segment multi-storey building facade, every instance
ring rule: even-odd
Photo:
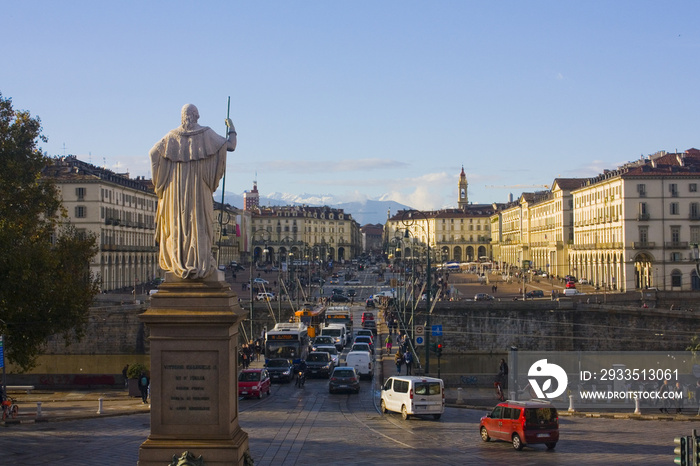
[[[700,290],[700,281],[695,266],[692,247],[700,242],[700,198],[696,192],[700,181],[700,151],[692,149],[680,154],[659,153],[589,179],[556,179],[550,191],[522,194],[519,200],[506,206],[491,217],[494,258],[506,269],[539,269],[556,276],[573,275],[579,278],[585,277],[593,284],[604,289],[626,291],[654,287],[664,290]]]
[[[415,249],[426,249],[429,245],[434,261],[474,262],[492,260],[491,214],[499,205],[477,204],[468,204],[466,176],[462,167],[458,182],[457,209],[445,209],[411,214],[410,211],[400,211],[388,218],[385,228],[385,242],[398,241],[392,238],[406,238],[402,244],[403,258],[419,254]]]
[[[90,264],[91,271],[101,277],[101,290],[108,291],[135,286],[149,281],[162,273],[158,266],[158,251],[154,239],[157,199],[151,182],[142,178],[131,179],[128,175],[121,175],[80,161],[73,156],[57,158],[54,164],[44,170],[44,176],[54,178],[69,219],[78,230],[95,233],[98,243],[99,251]]]
[[[692,248],[700,242],[700,197],[697,190],[700,183],[700,151],[691,149],[683,153],[671,153],[661,152],[628,164],[592,179],[583,187],[573,192],[574,199],[575,238],[568,258],[579,274],[608,289],[631,290],[652,287],[664,290],[700,290],[700,280],[696,271]]]
[[[584,179],[562,179],[554,179],[551,190],[532,193],[523,193],[517,201],[508,205],[501,211],[492,216],[491,221],[497,231],[492,237],[494,244],[494,258],[503,270],[533,268],[544,271],[553,276],[563,276],[570,273],[567,261],[567,245],[573,242],[573,209],[572,190],[584,184]]]
[[[226,204],[222,208],[222,204],[215,202],[214,205],[215,214],[214,237],[213,245],[218,265],[229,265],[232,261],[239,262],[248,254],[249,240],[251,228],[251,213]]]
[[[368,224],[361,227],[360,230],[362,237],[362,251],[365,253],[369,253],[374,254],[381,253],[382,249],[383,229],[383,225],[379,224]]]
[[[335,261],[342,262],[358,256],[362,251],[362,239],[358,223],[345,210],[326,207],[290,206],[263,207],[251,212],[250,259],[256,262],[276,263],[285,262],[287,258],[298,259],[310,258],[326,261]]]
[[[243,196],[244,198],[244,211],[251,211],[259,207],[259,192],[257,188],[257,182],[254,182],[253,190],[249,191],[245,191]]]

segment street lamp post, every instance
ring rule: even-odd
[[[5,346],[5,336],[3,332],[0,332],[0,362],[2,365],[2,393],[0,397],[0,401],[4,401],[7,396],[7,392],[6,373],[4,352]],[[2,323],[4,328],[7,326],[6,322],[0,319],[0,323]]]
[[[410,232],[408,228],[405,228],[404,238],[410,238],[411,264],[411,299],[409,303],[411,310],[411,341],[415,341],[415,324],[414,313],[415,307],[413,302],[415,294],[416,271],[415,258],[415,238]]]
[[[698,243],[693,244],[693,255],[695,262],[696,271],[698,279],[699,281],[700,279],[700,249]]]
[[[254,303],[253,288],[253,264],[255,261],[255,238],[258,233],[264,233],[271,236],[271,233],[265,229],[259,229],[252,232],[251,237],[251,244],[252,252],[251,250],[250,273],[249,279],[250,299],[250,333],[249,340],[253,338],[253,307]],[[263,250],[264,254],[267,250],[267,244],[265,244],[265,249]],[[266,242],[268,240],[263,240]],[[262,235],[263,237],[266,235]]]
[[[432,273],[430,260],[431,256],[430,243],[430,223],[426,214],[423,212],[415,210],[409,210],[403,212],[402,222],[407,227],[415,223],[413,216],[415,214],[422,216],[426,222],[427,256],[427,276],[426,283],[427,287],[426,294],[426,312],[425,339],[425,374],[429,374],[430,362],[430,336],[432,331],[431,326],[431,277]]]
[[[219,233],[217,253],[217,265],[222,265],[222,242],[223,236],[227,236],[226,233],[226,226],[230,221],[231,217],[229,213],[222,202],[221,207],[221,211],[218,215],[219,225]],[[223,198],[223,192],[222,195]]]

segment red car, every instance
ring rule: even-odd
[[[568,281],[566,284],[566,288],[569,289],[575,289],[576,287],[576,285],[574,281]]]
[[[494,439],[510,442],[515,450],[520,450],[527,444],[545,444],[548,449],[554,449],[559,439],[558,413],[555,407],[549,402],[537,400],[529,401],[506,401],[498,404],[489,415],[480,419],[480,436],[484,442]]]
[[[370,312],[363,312],[362,315],[361,319],[361,323],[363,323],[368,320],[374,320],[374,313]]]
[[[270,395],[271,381],[268,371],[265,369],[245,369],[240,372],[238,379],[238,397],[247,397],[254,396],[260,399],[263,393]]]

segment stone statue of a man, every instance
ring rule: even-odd
[[[153,181],[158,200],[155,238],[159,245],[159,264],[162,269],[182,279],[205,278],[215,270],[217,265],[212,253],[214,213],[213,206],[213,195],[225,171],[227,151],[234,151],[236,147],[236,131],[230,119],[226,119],[228,138],[221,137],[210,128],[198,125],[199,112],[194,105],[188,104],[182,107],[182,125],[171,131],[150,150]]]

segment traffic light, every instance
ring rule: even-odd
[[[674,449],[674,453],[675,457],[674,460],[674,464],[682,466],[689,466],[688,464],[687,449],[688,437],[674,437],[674,443],[676,446]]]
[[[443,346],[442,343],[438,343],[437,348],[437,356],[439,359],[442,355]]]
[[[688,452],[689,442],[690,437],[674,437],[674,443],[676,446],[674,449],[674,464],[682,466],[692,466],[692,463],[689,462]]]

